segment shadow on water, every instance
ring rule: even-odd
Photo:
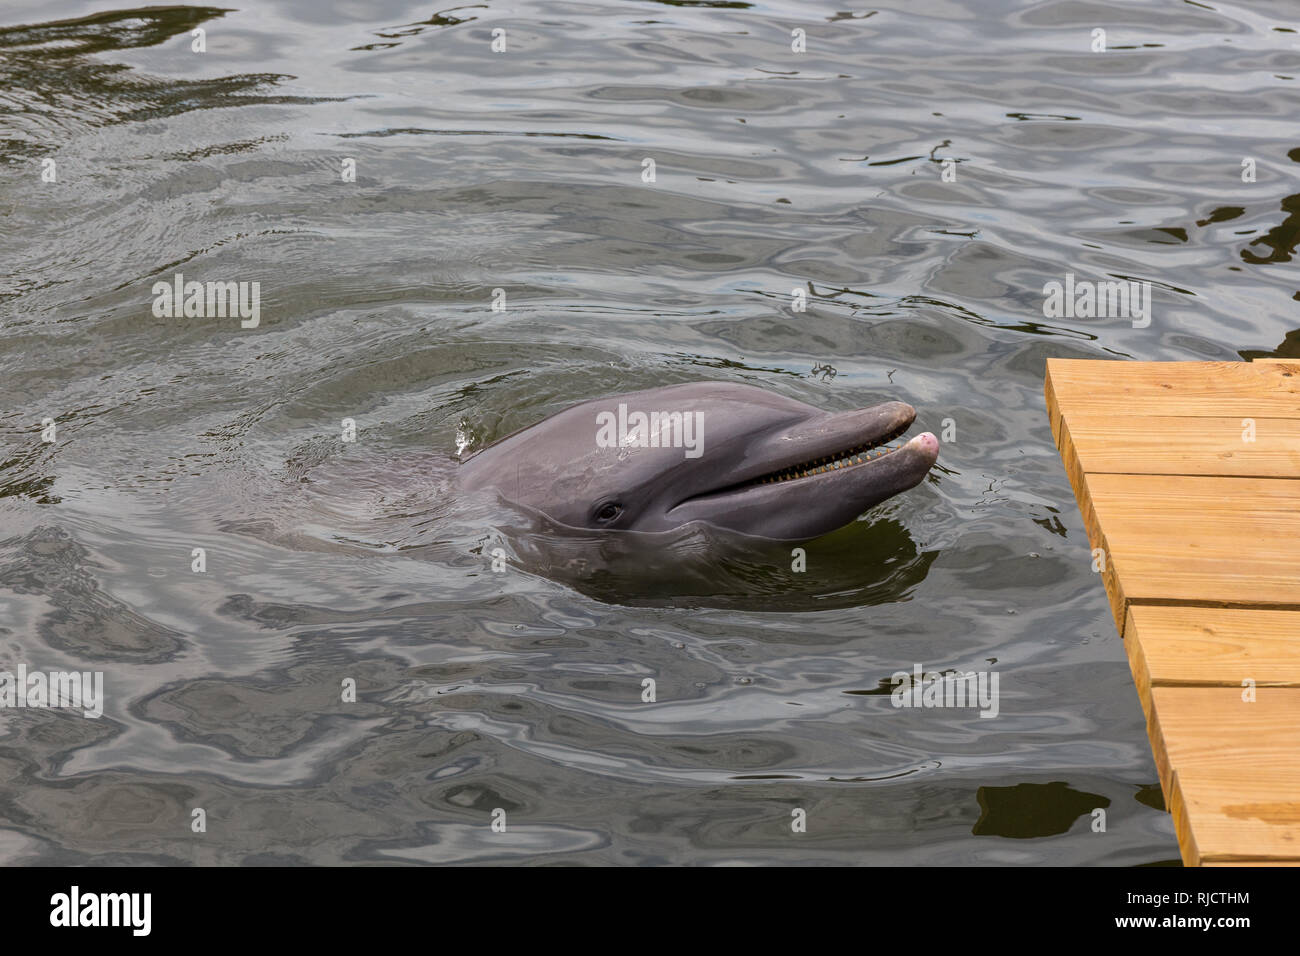
[[[1241,252],[1241,257],[1245,262],[1258,265],[1290,262],[1300,241],[1300,194],[1292,194],[1283,199],[1281,205],[1282,211],[1288,214],[1282,222],[1251,242],[1251,246],[1265,246],[1269,251],[1263,255],[1247,249]],[[1300,146],[1287,152],[1288,158],[1295,162],[1300,162]]]
[[[574,533],[535,523],[533,527],[502,529],[523,569],[560,582],[603,603],[653,607],[707,607],[781,611],[858,607],[903,600],[922,582],[939,551],[921,551],[901,522],[884,516],[871,521],[861,521],[808,544],[797,545],[750,537],[698,524],[664,533],[624,532]]]
[[[156,46],[231,12],[222,8],[171,6],[109,11],[81,18],[0,29],[0,84],[7,92],[0,113],[10,131],[0,141],[0,152],[11,163],[54,151],[77,129],[166,118],[193,110],[255,104],[317,102],[319,98],[256,94],[258,90],[293,77],[280,74],[245,74],[195,80],[162,79],[143,76],[128,65],[100,62],[94,54]]]
[[[1275,348],[1271,350],[1242,350],[1238,353],[1249,362],[1259,358],[1277,358],[1300,359],[1300,328],[1287,332],[1282,342]],[[1300,301],[1300,291],[1295,297]]]
[[[1029,839],[1066,833],[1080,817],[1089,817],[1095,810],[1108,808],[1112,801],[1103,795],[1075,790],[1062,781],[1045,784],[1023,783],[1005,787],[980,787],[976,795],[982,812],[971,832],[977,836],[996,836],[1020,839]]]

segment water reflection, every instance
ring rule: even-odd
[[[665,533],[610,532],[585,535],[543,527],[509,528],[505,532],[518,562],[529,571],[560,581],[600,601],[631,606],[744,608],[760,611],[791,611],[869,606],[887,601],[907,600],[939,553],[921,550],[902,523],[889,517],[862,521],[797,548],[699,525]]]
[[[987,4],[888,2],[854,13],[787,2],[420,5],[274,0],[240,9],[170,6],[94,13],[63,0],[11,0],[0,24],[0,230],[10,263],[0,280],[0,663],[103,669],[108,702],[97,722],[54,712],[0,713],[0,854],[6,862],[227,864],[482,861],[609,863],[1158,863],[1177,857],[1140,710],[1041,402],[1048,356],[1169,360],[1297,355],[1294,186],[1293,53],[1281,14],[1056,0],[999,11]],[[456,453],[584,398],[702,378],[707,371],[835,411],[900,398],[943,440],[940,477],[809,548],[807,572],[793,572],[790,553],[688,538],[656,557],[518,534],[512,518],[448,492]],[[894,709],[878,682],[917,663],[939,672],[999,669],[1000,716]],[[262,282],[262,326],[152,316],[149,285],[180,270],[193,279]],[[1153,322],[1044,318],[1042,287],[1069,274],[1152,282]],[[484,809],[510,806],[517,843],[484,839]],[[200,846],[187,830],[194,805],[223,815]],[[1107,55],[1086,49],[1097,21],[1118,24]],[[1108,799],[1112,811],[1104,841],[1080,821]],[[791,840],[791,808],[808,810],[810,832]],[[1259,161],[1258,182],[1240,182],[1243,155]],[[193,28],[207,30],[207,54],[191,51]],[[508,53],[490,52],[495,28],[508,32]],[[807,30],[806,53],[791,50],[793,27]]]

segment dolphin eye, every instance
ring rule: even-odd
[[[608,523],[617,519],[622,513],[623,509],[618,503],[612,502],[608,502],[598,508],[595,515],[597,521],[604,523]]]

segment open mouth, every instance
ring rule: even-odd
[[[863,466],[895,452],[903,446],[889,444],[905,433],[911,425],[910,420],[894,430],[869,441],[851,446],[842,450],[822,457],[801,462],[724,487],[693,496],[681,503],[742,492],[761,485],[791,482],[814,477],[819,475]]]
[[[736,489],[759,484],[769,484],[793,481],[825,473],[863,465],[897,451],[902,445],[895,446],[888,444],[903,435],[911,427],[908,423],[879,438],[818,459],[789,466],[783,469],[765,474],[735,486]]]

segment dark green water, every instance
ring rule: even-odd
[[[1300,238],[1300,11],[1286,3],[901,1],[842,13],[843,3],[485,3],[444,10],[409,3],[263,2],[240,10],[15,1],[0,20],[0,668],[102,670],[107,701],[97,721],[62,710],[0,710],[0,861],[8,863],[706,863],[1142,864],[1177,859],[1135,692],[1042,407],[1046,356],[1195,360],[1300,353],[1295,248]],[[770,574],[709,599],[646,608],[634,593],[593,595],[519,571],[490,573],[495,518],[445,491],[459,442],[477,446],[582,398],[699,378],[751,382],[830,410],[904,399],[945,442],[933,479],[809,550],[811,585]],[[1001,711],[896,709],[880,687],[911,667],[999,672]],[[1065,277],[1151,281],[1153,320],[1044,318],[1042,286]],[[154,317],[151,286],[180,272],[188,279],[260,282],[260,320]],[[807,811],[807,833],[790,832],[793,808]],[[342,419],[356,421],[357,441],[339,441]],[[641,702],[644,678],[657,681],[657,703]],[[806,30],[807,52],[791,52],[793,28]]]

